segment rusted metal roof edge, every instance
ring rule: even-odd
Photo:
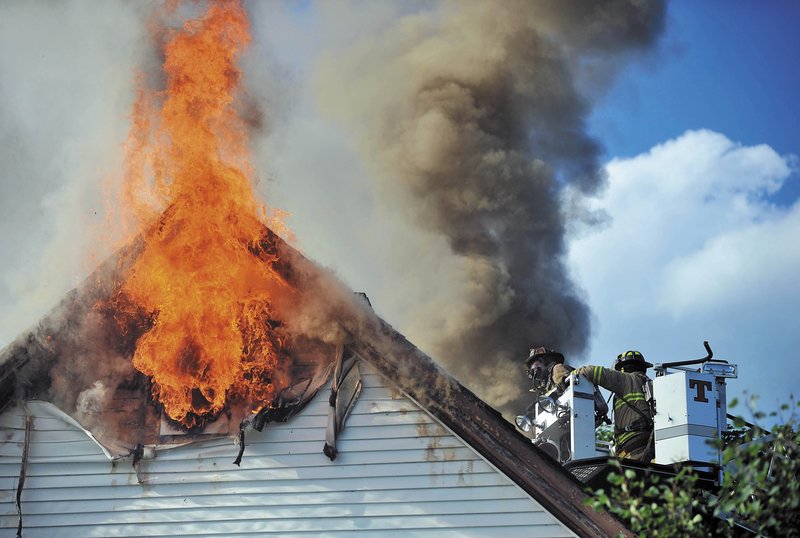
[[[495,410],[463,386],[398,332],[381,320],[383,334],[377,339],[356,337],[350,347],[465,441],[524,490],[547,510],[579,536],[634,536],[625,525],[607,512],[598,512],[583,503],[587,496],[582,484],[567,470],[536,448]]]

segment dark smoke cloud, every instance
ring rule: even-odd
[[[599,145],[585,130],[590,103],[577,89],[576,80],[595,59],[607,67],[609,57],[619,57],[651,43],[663,25],[662,3],[616,0],[603,2],[457,2],[438,5],[436,11],[407,15],[382,26],[342,52],[332,52],[324,58],[317,79],[319,99],[330,113],[356,132],[383,196],[417,225],[443,236],[461,266],[449,283],[456,291],[427,314],[428,334],[422,328],[410,336],[492,404],[508,409],[522,405],[525,385],[520,362],[531,345],[548,345],[574,355],[585,348],[590,332],[590,312],[570,279],[564,263],[566,222],[563,200],[567,185],[574,196],[596,193],[604,184]]]

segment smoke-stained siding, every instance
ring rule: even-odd
[[[388,387],[381,376],[361,362],[364,389],[338,441],[339,455],[334,463],[323,455],[329,391],[323,391],[303,412],[285,424],[271,424],[262,432],[249,431],[241,469],[232,464],[238,449],[228,437],[157,452],[156,459],[141,461],[141,476],[146,484],[140,485],[129,460],[112,464],[84,432],[60,419],[49,404],[29,403],[28,408],[34,419],[22,505],[25,536],[125,536],[236,535],[327,536],[360,533],[366,536],[408,534],[434,536],[575,536],[508,479],[406,397]],[[14,536],[18,519],[14,505],[24,438],[24,413],[17,406],[0,414],[0,428],[4,441],[0,450],[1,536]]]

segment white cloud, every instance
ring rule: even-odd
[[[792,157],[782,156],[766,145],[744,147],[714,131],[690,131],[631,159],[615,159],[608,163],[609,185],[602,197],[592,201],[591,209],[605,212],[609,218],[604,227],[571,240],[570,263],[579,284],[585,289],[596,320],[591,352],[593,362],[607,362],[621,350],[639,346],[653,363],[703,356],[702,340],[708,339],[718,353],[741,366],[741,378],[734,387],[782,399],[795,390],[791,376],[778,381],[769,373],[776,364],[789,364],[799,344],[794,313],[800,301],[800,246],[800,201],[788,207],[777,205],[770,199],[787,180],[795,180]]]
[[[770,302],[781,302],[788,298],[796,300],[800,297],[800,281],[797,277],[800,270],[800,249],[797,244],[800,233],[800,209],[796,205],[787,211],[771,211],[763,216],[763,221],[756,220],[742,223],[741,227],[711,238],[702,250],[672,260],[664,270],[664,284],[660,304],[674,315],[680,315],[693,309],[701,309],[708,303],[721,307],[744,308],[748,305]]]

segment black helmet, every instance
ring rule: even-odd
[[[525,363],[528,370],[530,370],[532,364],[537,360],[541,360],[545,364],[549,363],[556,364],[563,364],[565,360],[563,354],[544,347],[537,347],[530,350],[529,356]]]
[[[538,347],[530,350],[529,356],[526,362],[526,368],[527,376],[533,381],[534,389],[539,390],[545,390],[548,385],[551,373],[550,372],[552,368],[555,364],[563,364],[564,360],[564,356],[556,351],[542,347]],[[535,364],[541,360],[541,364]]]
[[[629,367],[633,366],[644,371],[648,368],[654,366],[645,360],[641,352],[632,350],[630,350],[618,355],[614,364],[614,369],[618,371],[625,367]]]

